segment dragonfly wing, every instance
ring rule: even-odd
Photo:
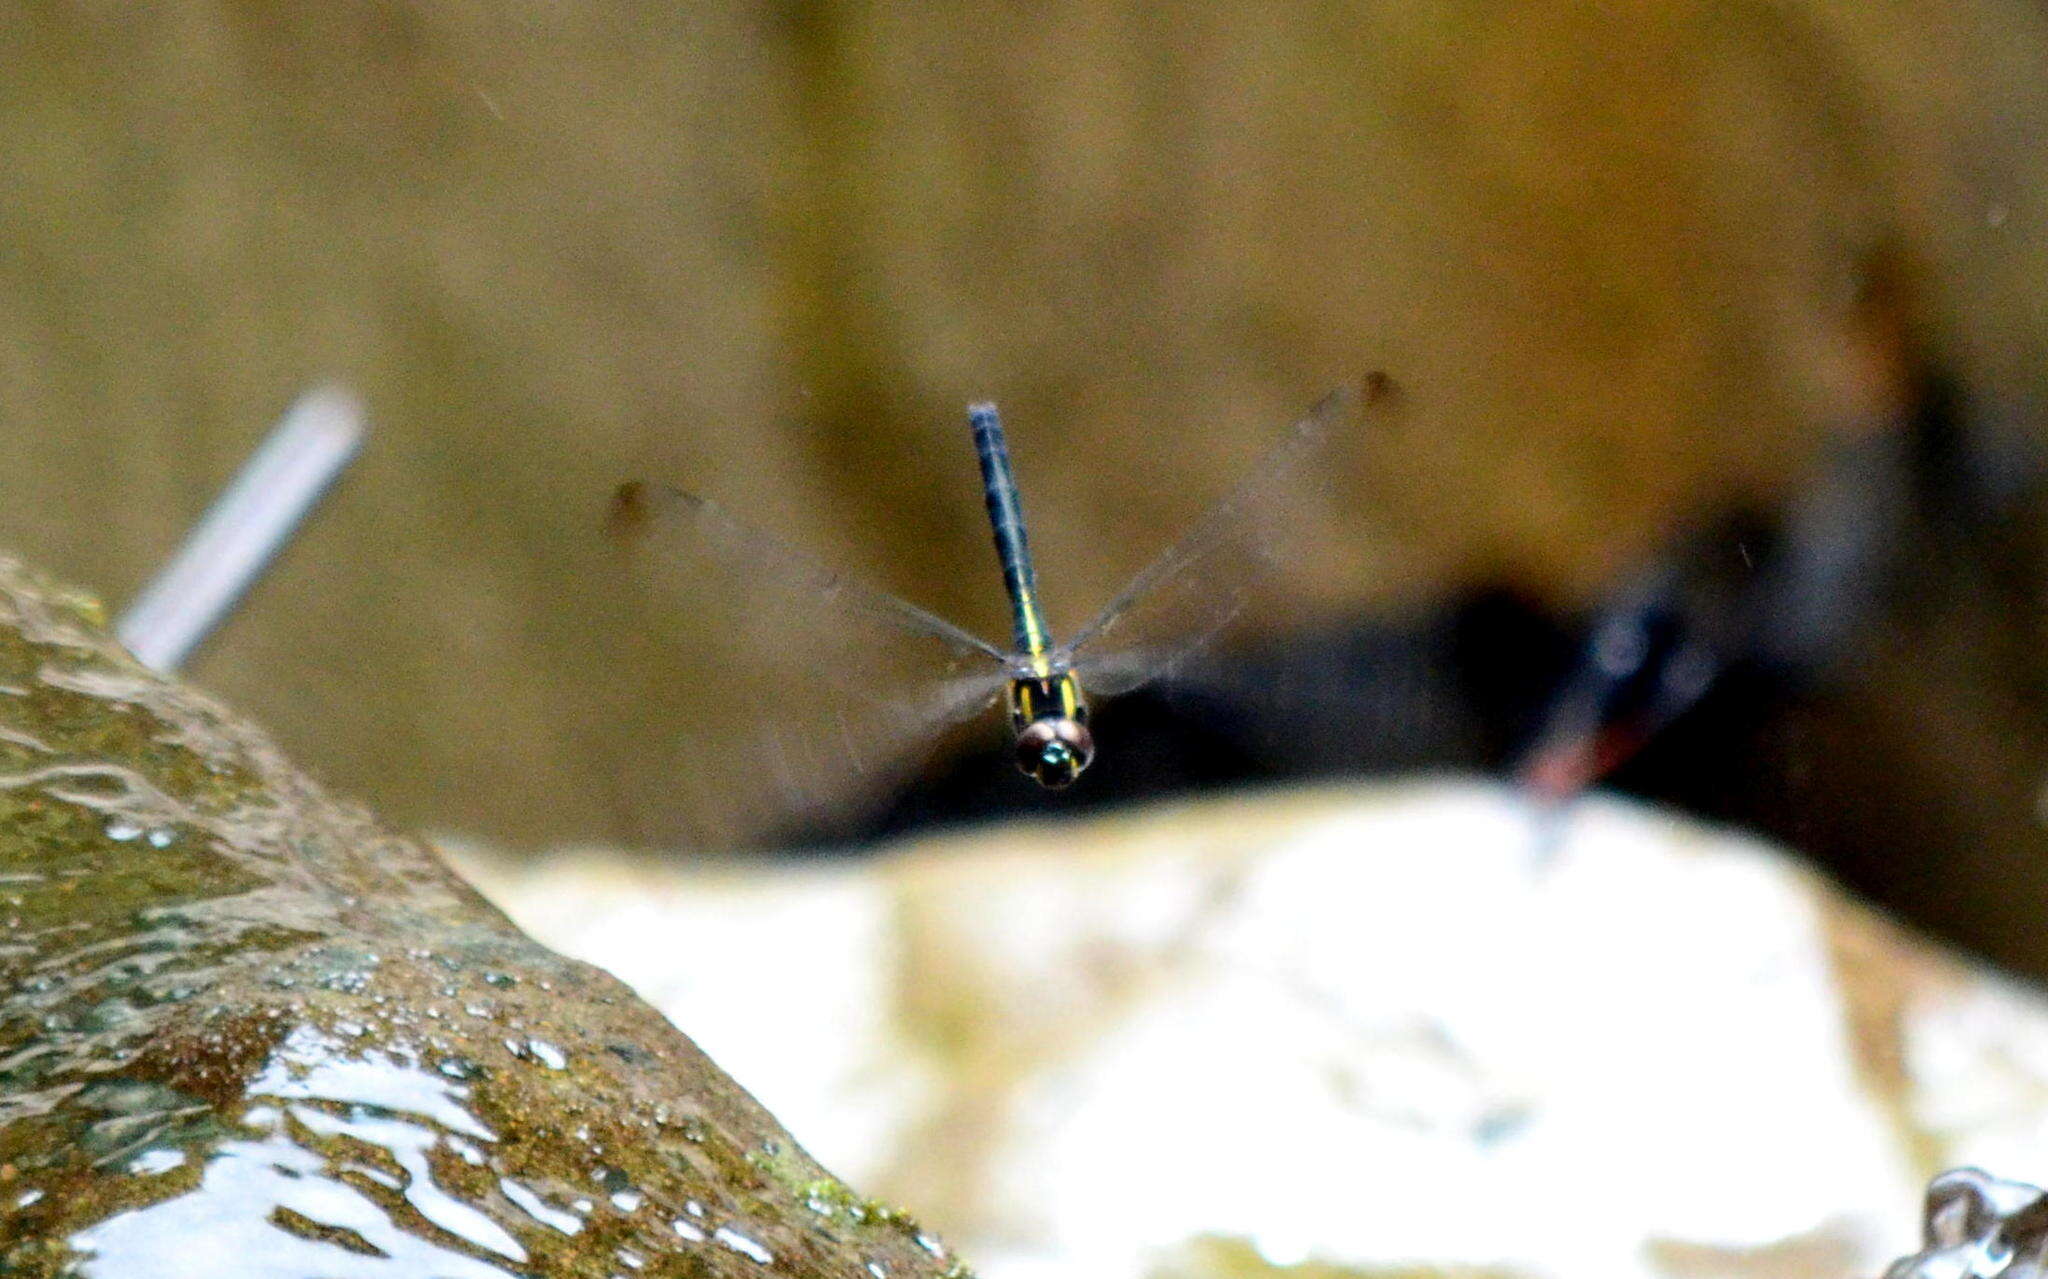
[[[1079,671],[1089,691],[1114,696],[1176,670],[1204,650],[1252,605],[1288,555],[1301,484],[1332,442],[1362,418],[1376,419],[1390,413],[1398,401],[1398,390],[1384,374],[1373,373],[1356,386],[1342,387],[1321,400],[1241,482],[1214,506],[1177,542],[1164,551],[1062,649],[1059,656]]]
[[[830,721],[764,709],[736,746],[726,746],[726,765],[741,764],[748,784],[728,787],[717,805],[701,804],[695,815],[700,826],[708,823],[707,814],[721,814],[729,837],[742,840],[799,835],[825,838],[854,826],[872,802],[891,793],[932,754],[951,729],[995,705],[1006,678],[1000,673],[958,678],[930,691],[926,698],[871,714],[844,700],[824,706]]]
[[[673,588],[670,631],[693,717],[707,723],[679,741],[678,771],[687,775],[685,814],[700,837],[745,843],[794,828],[828,829],[921,763],[953,727],[995,701],[1007,678],[1006,657],[992,645],[945,620],[830,568],[732,517],[715,503],[679,489],[635,483],[623,486],[613,503],[610,525],[657,587]]]
[[[707,551],[731,568],[747,572],[750,585],[789,593],[838,614],[836,621],[859,628],[849,639],[866,642],[875,626],[891,628],[894,638],[930,641],[968,661],[979,655],[1001,666],[1007,655],[972,633],[884,591],[864,585],[732,516],[711,500],[678,488],[635,481],[623,484],[614,496],[607,523],[612,534],[624,542],[642,544],[665,540],[673,549]]]

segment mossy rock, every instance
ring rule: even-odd
[[[263,735],[199,694],[141,668],[104,634],[99,607],[0,558],[0,1274],[26,1279],[327,1279],[782,1275],[891,1278],[965,1273],[907,1217],[854,1195],[806,1156],[767,1113],[681,1034],[610,976],[535,945],[416,842],[393,835],[295,772]]]

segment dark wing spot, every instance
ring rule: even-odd
[[[1404,396],[1403,389],[1383,370],[1373,370],[1365,375],[1362,385],[1363,401],[1368,406],[1388,405],[1397,404]]]
[[[609,505],[605,522],[606,532],[611,536],[624,539],[643,535],[652,519],[649,489],[645,483],[636,480],[624,482],[617,488]]]

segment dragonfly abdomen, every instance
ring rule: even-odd
[[[1015,646],[1018,651],[1035,657],[1046,652],[1048,641],[1036,597],[1035,577],[1020,500],[998,411],[992,402],[970,404],[968,412],[984,484],[985,499],[997,553],[1012,608]]]

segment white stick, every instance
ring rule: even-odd
[[[116,625],[117,636],[143,664],[165,673],[174,672],[235,605],[358,451],[365,433],[362,403],[349,391],[336,387],[319,387],[299,398],[195,527],[173,559],[140,592]]]

